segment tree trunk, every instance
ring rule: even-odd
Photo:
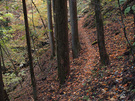
[[[135,41],[135,13],[133,14],[134,22],[134,28],[133,26],[134,34],[134,43]]]
[[[100,60],[102,64],[106,65],[109,64],[109,56],[107,54],[105,46],[104,35],[103,21],[102,18],[100,6],[100,0],[95,0],[95,12],[96,20],[97,34],[98,44],[100,56]]]
[[[69,74],[70,70],[69,61],[69,54],[68,39],[68,28],[67,13],[67,0],[56,0],[55,4],[56,3],[55,7],[56,5],[56,33],[57,49],[57,59],[58,71],[58,75],[60,82],[60,84],[64,84],[65,80]]]
[[[6,12],[8,15],[8,0],[6,0]],[[10,20],[7,18],[6,17],[6,21],[5,26],[8,27],[8,24]]]
[[[56,27],[55,29],[56,23],[56,19],[55,15],[56,17],[55,5],[55,0],[52,0],[52,2],[53,14],[54,26],[54,36],[56,39],[56,33],[55,35],[56,31]]]
[[[5,48],[1,46],[1,47],[5,53],[12,64],[14,68],[14,71],[17,77],[18,73],[18,71],[17,73],[16,67],[13,61],[9,52],[6,46],[5,47],[7,50],[3,49]]]
[[[80,48],[79,38],[78,33],[78,27],[77,12],[77,5],[76,7],[77,3],[76,5],[76,0],[69,0],[70,13],[71,27],[72,41],[72,50],[73,58],[77,58],[79,54]]]
[[[32,1],[32,3],[37,11],[39,15],[43,25],[43,26],[46,31],[46,27],[48,26],[46,26],[42,17],[36,5],[33,0]],[[45,33],[47,37],[48,39],[48,34]]]
[[[34,101],[38,100],[37,99],[37,94],[36,87],[36,83],[34,74],[33,63],[32,55],[31,50],[30,38],[29,31],[28,21],[27,14],[26,4],[25,0],[22,0],[23,5],[23,9],[25,24],[26,37],[27,43],[28,54],[29,60],[30,72],[31,76],[31,80],[33,88],[33,93]]]
[[[1,52],[1,60],[3,65],[3,69],[2,67],[4,73],[5,73],[7,69],[6,70],[4,59],[2,49],[0,46],[1,50],[0,48]]]
[[[48,22],[49,36],[50,41],[51,53],[51,57],[52,59],[55,55],[55,47],[54,40],[53,31],[52,18],[52,13],[51,4],[51,0],[47,0],[47,4],[48,18]]]
[[[4,86],[3,81],[2,74],[1,61],[1,55],[0,58],[0,101],[5,101],[4,98],[4,87],[3,84]],[[1,45],[0,44],[0,49],[1,49]],[[0,51],[1,51],[1,50],[0,50]]]
[[[4,101],[10,101],[10,100],[6,91],[5,89],[4,91]],[[1,101],[1,100],[0,99],[0,101]]]

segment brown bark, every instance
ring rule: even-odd
[[[77,58],[79,54],[80,48],[79,38],[78,31],[78,26],[77,11],[77,7],[76,0],[69,0],[70,13],[71,27],[72,41],[72,50],[73,58]]]
[[[5,89],[4,92],[4,100],[6,101],[10,101],[10,100],[6,91]]]
[[[3,84],[4,86],[3,81],[2,74],[1,61],[1,55],[0,58],[0,101],[5,101],[4,98],[4,87]],[[0,44],[0,49],[1,49],[1,45]],[[0,51],[1,51],[1,50],[0,50]]]
[[[0,48],[1,52],[1,59],[3,67],[4,68],[2,68],[4,73],[5,73],[7,69],[6,70],[4,59],[2,49],[0,46],[1,50]]]
[[[57,1],[53,0],[52,1],[53,14],[54,26],[54,36],[56,39],[56,27],[55,29],[56,23],[56,17],[54,16],[56,16],[55,3]]]
[[[133,15],[134,20],[134,24],[133,28],[134,32],[134,43],[135,41],[135,12]]]
[[[47,0],[47,4],[48,18],[48,22],[49,36],[50,41],[51,53],[51,57],[52,59],[55,55],[55,49],[54,38],[53,31],[52,18],[52,13],[51,4],[51,0]]]
[[[96,20],[97,34],[98,44],[100,56],[100,60],[102,64],[106,65],[109,64],[109,58],[106,51],[104,37],[104,33],[103,22],[101,13],[100,4],[100,0],[95,0],[95,12]]]
[[[33,93],[34,101],[38,100],[37,99],[37,97],[36,84],[34,72],[33,66],[33,62],[31,50],[30,38],[29,31],[28,21],[27,14],[26,4],[25,0],[22,0],[23,5],[23,9],[25,24],[26,37],[27,43],[28,54],[29,60],[30,72],[31,76],[31,80],[33,88]]]
[[[58,71],[58,75],[60,82],[60,84],[64,84],[65,80],[69,74],[70,70],[69,61],[69,54],[68,39],[68,28],[67,13],[67,0],[56,0],[55,4],[56,3],[55,7],[56,5],[56,10],[55,8],[56,12],[56,33],[57,49],[57,59]]]

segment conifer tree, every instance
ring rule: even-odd
[[[58,71],[58,75],[60,82],[60,84],[64,84],[65,80],[69,74],[70,70],[69,61],[69,54],[68,39],[68,28],[67,13],[67,0],[56,0],[55,2],[56,18],[56,33],[57,49],[57,59]]]

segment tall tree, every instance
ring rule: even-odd
[[[3,84],[3,78],[2,79],[1,56],[0,56],[0,101],[6,101],[4,100],[4,88],[3,85],[5,85]],[[1,47],[1,45],[0,46]],[[2,51],[0,50],[0,51]],[[1,48],[0,49],[1,49]]]
[[[55,4],[56,16],[56,33],[57,49],[57,59],[58,71],[58,75],[60,82],[60,84],[64,84],[65,80],[69,74],[70,70],[69,59],[69,53],[68,38],[68,28],[67,13],[67,0],[55,0]]]
[[[27,11],[26,4],[25,0],[22,0],[23,5],[23,9],[25,24],[26,37],[27,43],[28,54],[29,60],[30,72],[31,76],[31,80],[33,88],[33,91],[34,101],[38,100],[37,99],[37,97],[36,84],[34,72],[33,66],[33,62],[31,50],[31,45],[30,41],[29,28],[28,24]]]
[[[47,0],[47,4],[48,18],[48,22],[49,36],[50,41],[51,53],[51,57],[52,59],[55,55],[55,47],[54,40],[53,31],[52,18],[52,13],[51,4],[51,0]]]
[[[56,33],[55,35],[56,31],[56,27],[55,29],[56,23],[56,16],[55,18],[56,14],[55,7],[55,2],[57,1],[53,0],[52,1],[53,14],[54,26],[54,37],[56,37]]]
[[[72,50],[73,58],[77,58],[79,54],[80,46],[78,32],[78,27],[77,12],[77,5],[76,0],[69,0],[70,13],[71,27],[72,41]]]
[[[101,13],[101,9],[100,0],[95,0],[95,12],[96,20],[97,34],[98,44],[100,56],[100,59],[101,63],[105,65],[109,64],[109,57],[106,51],[104,37],[104,33],[103,22]]]

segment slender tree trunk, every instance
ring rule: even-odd
[[[33,24],[33,27],[35,32],[36,31],[36,28],[35,29],[34,16],[33,16],[33,7],[31,3],[31,8],[32,8],[32,24]],[[33,47],[36,54],[37,54],[36,48],[35,48],[35,38],[34,37],[32,37],[32,40],[33,40]],[[36,57],[37,58],[37,63],[41,71],[43,71],[43,70],[39,62],[39,57]],[[34,33],[35,35],[37,34],[36,32]],[[32,0],[33,1],[33,0]],[[37,37],[36,37],[37,38]]]
[[[52,0],[53,13],[54,26],[54,36],[56,39],[56,27],[55,29],[56,23],[56,15],[55,4],[55,0]]]
[[[1,61],[1,55],[0,58],[0,101],[5,101],[4,98],[4,87],[3,84],[4,86],[3,81],[2,74]],[[1,45],[0,44],[0,49],[1,49]],[[1,50],[0,50],[0,51],[1,51]]]
[[[70,70],[69,61],[69,54],[68,39],[68,28],[67,13],[67,0],[56,0],[55,4],[56,2],[56,32],[57,48],[57,59],[58,71],[58,75],[60,82],[60,84],[64,84],[65,80],[69,74]]]
[[[6,12],[8,15],[8,0],[6,0]],[[10,19],[6,18],[6,22],[5,26],[8,27],[9,20]]]
[[[33,62],[31,50],[30,38],[29,33],[29,29],[28,22],[27,13],[26,4],[25,0],[22,0],[23,5],[23,9],[25,24],[26,37],[27,43],[28,52],[29,62],[30,68],[31,80],[33,88],[33,91],[34,101],[37,101],[37,95],[36,86],[36,82],[34,72],[33,66]]]
[[[80,48],[79,38],[78,33],[78,27],[77,12],[77,7],[76,0],[69,0],[70,13],[71,27],[72,41],[72,50],[73,58],[77,58],[79,54]]]
[[[10,101],[10,100],[6,91],[5,89],[4,91],[4,101]]]
[[[5,74],[6,71],[6,67],[5,66],[3,54],[2,49],[0,46],[1,50],[0,48],[1,52],[1,59],[3,66],[3,70]]]
[[[132,46],[129,41],[127,36],[126,27],[124,23],[124,20],[122,12],[120,5],[120,4],[119,0],[117,0],[118,2],[118,4],[121,16],[121,20],[123,29],[124,35],[130,47],[132,48]]]
[[[16,69],[16,67],[10,55],[10,54],[8,50],[7,51],[1,46],[2,49],[2,48],[6,55],[7,55],[8,58],[12,64],[14,68],[14,71],[17,77],[18,76],[18,73]],[[6,46],[5,46],[6,47]],[[7,49],[7,48],[6,49]]]
[[[133,26],[134,34],[134,43],[135,41],[135,13],[133,14],[134,20],[134,28]]]
[[[51,4],[51,0],[47,0],[47,4],[48,18],[48,22],[49,36],[50,41],[51,53],[51,57],[52,59],[55,55],[55,47],[54,40],[53,31],[52,18],[52,13]]]
[[[33,1],[33,0],[32,1],[32,3],[36,9],[39,15],[43,25],[43,26],[46,31],[46,27],[47,27],[44,22],[44,20],[43,20],[41,15],[36,5]],[[46,34],[46,35],[48,39],[48,34]]]
[[[118,2],[118,4],[121,16],[121,20],[124,34],[126,41],[127,39],[128,44],[131,49],[131,53],[133,57],[133,62],[135,62],[135,59],[133,49],[131,44],[129,40],[128,39],[127,34],[126,27],[124,23],[124,20],[121,8],[120,3],[120,2],[121,1],[117,0]],[[127,5],[126,4],[126,6],[127,6]]]
[[[105,46],[104,35],[103,21],[102,18],[100,6],[100,0],[95,0],[95,12],[96,20],[97,34],[98,44],[100,56],[100,60],[102,64],[106,65],[109,64],[109,56],[107,54]]]

